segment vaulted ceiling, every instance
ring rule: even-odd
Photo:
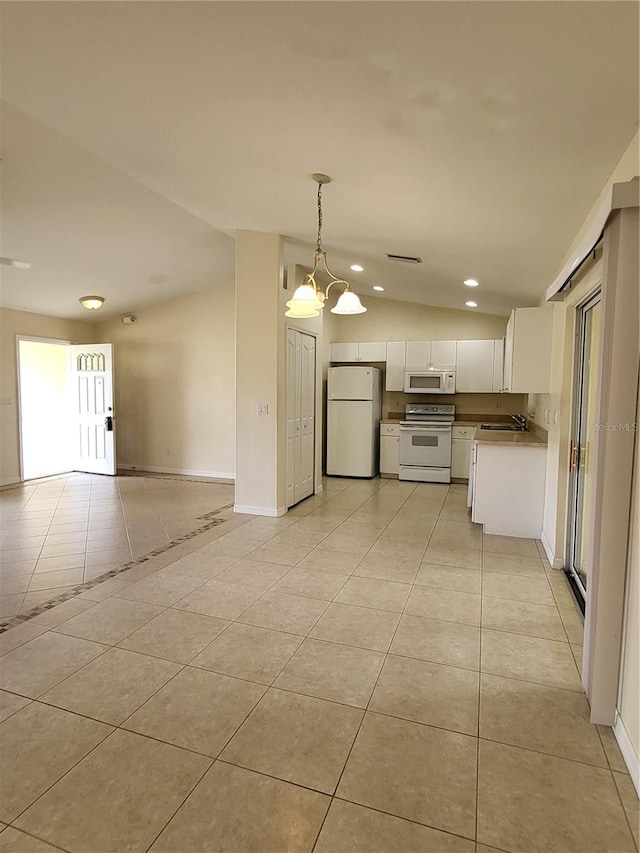
[[[289,261],[310,262],[316,229],[315,188],[309,174],[321,170],[334,178],[324,192],[324,238],[330,262],[368,300],[373,283],[383,285],[387,297],[461,309],[468,294],[461,281],[472,276],[482,283],[474,294],[480,310],[496,314],[539,301],[597,195],[636,131],[638,116],[638,4],[630,2],[321,2],[2,2],[3,147],[3,255],[32,261],[31,271],[2,268],[3,305],[86,320],[76,300],[86,292],[105,295],[104,317],[213,285],[233,275],[235,230],[252,229],[284,234]],[[385,252],[422,257],[417,266],[390,263]],[[366,272],[349,273],[350,263],[361,263]]]

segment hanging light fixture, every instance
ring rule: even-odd
[[[315,173],[311,176],[318,185],[317,198],[318,220],[318,228],[316,246],[314,254],[314,265],[311,273],[307,274],[302,284],[297,287],[291,300],[286,303],[287,310],[284,316],[301,319],[319,316],[320,311],[324,308],[325,299],[334,283],[346,286],[344,291],[331,311],[335,314],[347,315],[364,313],[367,309],[361,304],[358,295],[352,291],[348,282],[333,275],[327,266],[326,255],[322,247],[322,185],[330,182],[331,178],[325,174]],[[325,291],[320,290],[314,277],[319,268],[330,280]]]

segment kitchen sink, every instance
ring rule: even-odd
[[[525,428],[523,428],[515,424],[509,424],[492,423],[488,424],[481,424],[481,429],[486,430],[513,431],[511,432],[522,432],[529,431]]]

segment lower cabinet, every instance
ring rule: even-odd
[[[454,426],[452,430],[452,447],[451,476],[455,479],[461,479],[468,480],[469,474],[470,462],[475,432],[475,427],[471,426]]]
[[[472,522],[484,524],[484,533],[540,539],[542,529],[547,445],[505,445],[476,442],[474,487],[472,491]]]
[[[380,424],[380,477],[397,478],[399,473],[399,447],[400,429],[399,424]]]

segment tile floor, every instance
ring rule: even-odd
[[[463,487],[328,479],[324,491],[278,519],[238,517],[14,627],[0,637],[0,738],[3,750],[0,801],[0,850],[4,853],[119,853],[151,850],[155,853],[419,853],[633,853],[637,848],[638,801],[610,729],[591,726],[580,681],[581,621],[562,575],[551,570],[534,541],[485,536],[469,522]],[[155,542],[160,518],[167,536],[220,497],[213,486],[210,503],[188,494],[175,513],[162,485],[117,483],[123,507],[125,490],[154,491],[137,513],[117,512],[119,529],[136,530],[136,547],[147,540],[142,515],[149,519]],[[83,523],[84,572],[90,539],[112,544],[108,536],[96,536],[91,503],[77,523],[59,503],[75,489],[72,477],[35,519],[17,526],[21,538],[33,535],[38,554],[24,557],[35,577],[53,526]],[[0,496],[21,519],[45,483],[19,502],[11,489]],[[90,498],[107,488],[83,481]],[[5,526],[2,546],[17,540]]]

